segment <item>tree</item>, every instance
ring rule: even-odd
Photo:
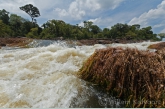
[[[33,23],[29,21],[25,21],[21,26],[21,30],[22,36],[25,36],[29,31],[30,33],[30,30],[34,27]]]
[[[50,20],[43,24],[42,27],[44,27],[43,32],[42,30],[41,37],[44,38],[52,38],[63,37],[67,35],[66,33],[70,34],[70,29],[68,28],[70,28],[64,21],[60,20],[56,20],[52,19],[54,20]]]
[[[5,31],[6,25],[2,22],[4,21],[0,20],[0,28],[1,26],[0,31],[0,37],[1,37],[5,36],[3,35],[7,33]]]
[[[91,25],[90,28],[92,33],[94,34],[98,34],[100,31],[101,33],[101,29],[96,25]]]
[[[84,28],[90,29],[91,25],[92,27],[93,22],[91,21],[86,21],[82,22],[84,23]]]
[[[5,22],[4,24],[2,20],[0,20],[0,37],[6,37],[10,36],[11,30],[7,24],[6,26]]]
[[[112,26],[110,31],[112,35],[113,38],[122,38],[126,36],[126,34],[129,30],[129,26],[126,24],[117,23],[116,25]]]
[[[10,22],[10,27],[13,31],[13,36],[22,36],[23,34],[21,33],[23,33],[21,29],[22,24],[26,21],[25,19],[20,16],[19,16],[15,14],[11,14],[10,17],[9,24]]]
[[[128,38],[135,39],[136,39],[137,36],[138,35],[130,30],[126,33],[126,38],[130,39]]]
[[[108,38],[110,35],[110,29],[109,28],[105,28],[104,27],[103,32],[104,37]]]
[[[144,37],[145,35],[145,40],[148,40],[153,38],[152,26],[151,28],[151,26],[147,26],[149,27],[142,28],[143,34]]]
[[[29,14],[32,20],[32,22],[36,21],[37,20],[33,18],[41,16],[40,15],[40,13],[37,7],[36,7],[31,4],[28,4],[19,8],[24,11],[28,14]]]
[[[26,37],[33,38],[38,38],[39,37],[38,32],[38,28],[32,28],[30,32],[26,35]]]
[[[82,22],[84,23],[84,28],[88,27],[87,26],[87,21]]]
[[[139,24],[135,24],[131,26],[135,27],[136,30],[139,30],[140,29],[140,25]]]
[[[158,36],[160,36],[161,40],[164,38],[165,38],[165,33],[159,33]]]
[[[4,9],[2,10],[0,10],[0,20],[4,21],[2,22],[5,23],[7,26],[9,22],[9,12],[8,12]]]

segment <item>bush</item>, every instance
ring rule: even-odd
[[[39,38],[38,32],[38,28],[32,28],[30,32],[26,35],[26,37],[31,38]]]

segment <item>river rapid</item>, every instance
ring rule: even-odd
[[[25,107],[34,108],[52,108],[85,107],[122,107],[118,103],[114,104],[107,104],[106,100],[115,99],[109,96],[104,92],[100,90],[94,85],[85,81],[81,80],[77,75],[78,71],[82,66],[85,61],[93,54],[95,50],[108,47],[118,47],[116,46],[136,48],[143,50],[147,50],[147,48],[150,44],[159,43],[157,42],[147,42],[128,44],[113,44],[105,45],[97,44],[93,46],[77,46],[76,43],[69,44],[64,41],[38,41],[34,41],[28,46],[32,46],[34,48],[15,48],[3,47],[0,50],[0,108],[21,108]]]

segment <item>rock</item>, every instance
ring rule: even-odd
[[[104,44],[104,41],[103,40],[99,40],[98,43],[100,44]]]
[[[115,43],[121,43],[117,40],[115,40]]]
[[[1,46],[6,46],[19,47],[24,47],[25,46],[32,41],[32,39],[26,38],[0,38],[0,46],[3,47]]]
[[[162,43],[153,44],[149,46],[148,47],[148,48],[153,49],[159,50],[165,48],[165,42],[160,42]]]
[[[0,46],[6,46],[6,44],[2,43],[1,42]]]

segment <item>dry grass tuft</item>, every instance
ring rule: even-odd
[[[159,50],[163,48],[165,48],[165,42],[161,42],[159,43],[150,45],[148,48],[152,49],[156,49]]]
[[[165,83],[165,50],[160,50],[156,52],[142,51],[136,50],[138,49],[134,49],[126,48],[128,49],[116,48],[108,48],[104,49],[96,50],[94,54],[90,57],[79,71],[79,76],[83,79],[92,83],[97,84],[103,87],[114,96],[116,96],[124,100],[128,100],[133,104],[129,105],[131,104],[126,105],[126,107],[165,107],[165,89],[164,91]],[[147,102],[143,103],[134,103],[135,99],[136,101],[140,101],[142,100]],[[148,103],[151,101],[155,101],[157,103]]]

